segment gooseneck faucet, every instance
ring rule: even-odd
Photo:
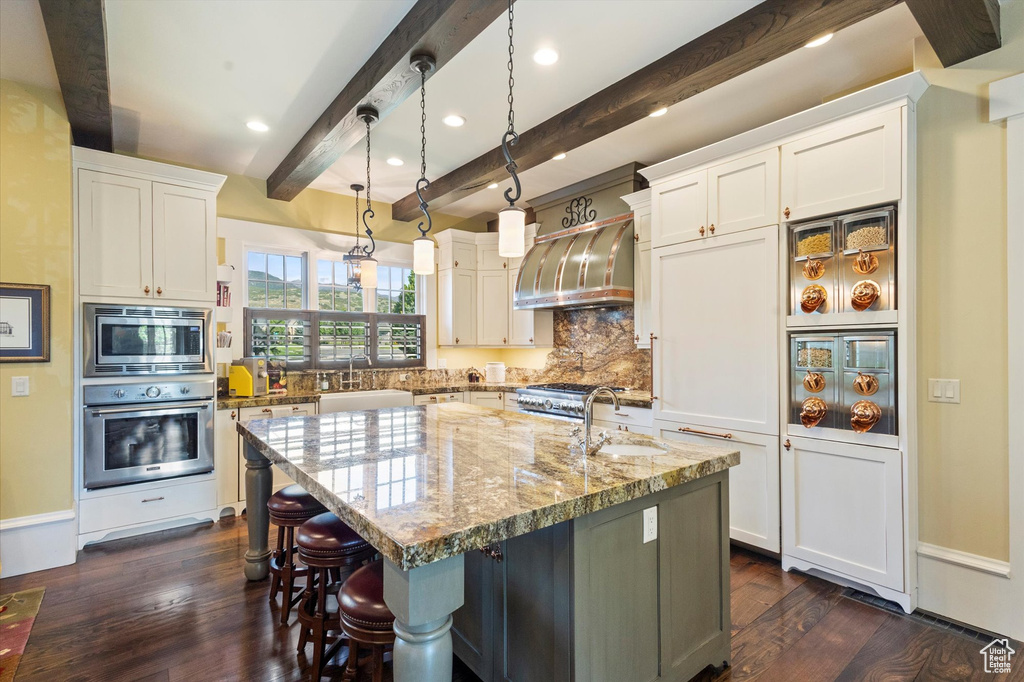
[[[582,450],[585,455],[592,455],[611,439],[605,431],[599,434],[597,441],[593,440],[591,431],[593,422],[593,405],[598,394],[606,393],[610,396],[616,412],[620,409],[619,399],[614,390],[606,386],[600,386],[590,391],[584,398],[584,424],[582,436],[575,444]],[[580,436],[580,427],[576,426],[572,432],[572,436]]]

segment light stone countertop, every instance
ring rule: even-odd
[[[635,434],[613,433],[612,442],[655,445],[667,451],[664,455],[614,457],[601,453],[587,457],[568,449],[570,424],[547,418],[457,403],[260,420],[237,424],[238,432],[265,457],[314,495],[397,566],[407,570],[587,514],[721,471],[740,463],[738,450],[665,441]]]

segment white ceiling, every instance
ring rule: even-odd
[[[224,172],[266,178],[413,4],[413,0],[259,0],[106,0],[107,39],[116,150]],[[522,174],[524,198],[538,196],[634,160],[651,164],[820,103],[823,98],[912,65],[911,43],[921,30],[902,4],[840,33],[824,47],[793,53],[674,106],[660,119],[645,119]],[[520,0],[516,4],[516,129],[524,131],[756,4],[756,0]],[[503,15],[427,83],[428,177],[436,178],[498,145],[507,122],[507,20]],[[393,201],[411,192],[419,172],[419,100],[412,97],[373,129],[373,187],[375,200]],[[0,77],[56,89],[57,85],[36,0],[0,0]],[[350,183],[365,180],[364,148],[360,143],[312,185],[347,194]],[[485,190],[440,210],[466,217],[501,208],[500,190]],[[561,56],[555,65],[541,68],[530,57],[540,47],[554,47]],[[461,129],[445,127],[440,120],[451,112],[468,119]],[[265,122],[272,130],[261,135],[244,127],[251,118]],[[397,155],[407,163],[396,169],[383,161]]]

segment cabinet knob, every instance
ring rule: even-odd
[[[235,411],[233,411],[230,414],[231,421],[235,419],[237,415]]]
[[[144,293],[149,294],[150,292],[150,288],[148,285],[144,287]]]
[[[784,447],[788,452],[791,448],[791,441],[787,438],[783,445]]]
[[[503,269],[508,267],[506,262],[503,262]]]
[[[532,337],[529,338],[529,343],[534,343],[534,338]]]
[[[638,343],[639,343],[640,336],[638,335],[639,334],[635,335],[635,342]]]
[[[503,344],[507,344],[507,337],[503,337]]]
[[[705,234],[705,230],[704,226],[702,226],[699,228],[699,232],[700,236],[704,236]]]
[[[784,217],[788,219],[790,216],[791,212],[789,207],[784,208]]]
[[[456,260],[454,262],[454,267],[458,268],[457,267],[459,266],[459,262],[460,261]]]
[[[156,292],[158,295],[162,295],[162,289],[161,287],[157,287]]]
[[[460,340],[457,336],[455,339],[455,343],[458,344],[459,344]]]
[[[712,236],[715,232],[715,228],[714,224],[710,224],[709,228],[709,232]]]
[[[635,242],[639,242],[640,240],[640,236],[638,233],[634,233],[634,240]]]

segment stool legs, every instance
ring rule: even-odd
[[[278,526],[277,544],[270,561],[271,583],[269,598],[273,602],[279,592],[283,594],[282,598],[280,624],[287,625],[292,608],[301,600],[301,590],[296,594],[296,579],[307,574],[308,569],[297,566],[296,561],[297,550],[295,546],[295,526],[283,525]]]

